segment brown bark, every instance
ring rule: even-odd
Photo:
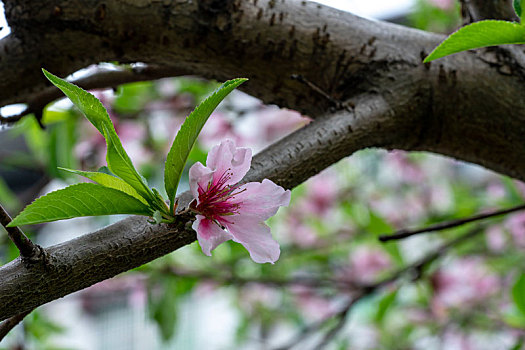
[[[27,264],[20,258],[0,268],[0,320],[4,319],[51,301],[148,262],[195,241],[195,234],[190,225],[191,217],[187,215],[180,218],[175,225],[152,225],[147,222],[147,218],[132,217],[98,231],[46,249],[46,259]],[[381,119],[381,115],[398,113],[381,101],[372,97],[356,107],[354,112],[341,114],[318,120],[292,134],[254,157],[251,169],[245,178],[246,181],[258,181],[268,178],[287,188],[292,188],[340,159],[366,146],[372,146],[377,143],[385,142],[398,130],[398,126],[386,120],[381,126],[385,133],[385,139],[376,139],[370,132],[371,128],[369,124]],[[183,207],[189,203],[188,192],[181,196],[179,207]],[[399,114],[403,114],[403,109],[406,104],[401,103]]]
[[[517,21],[518,18],[512,7],[512,0],[460,0],[462,9],[462,14],[466,23],[489,19],[498,19],[512,21]]]

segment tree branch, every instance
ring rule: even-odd
[[[196,238],[195,233],[191,228],[192,215],[186,214],[179,217],[175,224],[167,225],[152,225],[143,217],[131,217],[100,230],[61,244],[46,248],[48,255],[47,263],[35,264],[28,268],[18,259],[0,268],[0,305],[4,305],[0,310],[0,320],[51,301],[141,265],[193,242]],[[345,112],[315,121],[286,137],[255,156],[251,168],[244,181],[258,181],[268,178],[286,188],[294,187],[333,163],[355,151],[379,142],[387,142],[389,138],[377,139],[371,132],[370,123],[374,123],[392,107],[384,104],[379,96],[362,96],[352,113]],[[381,127],[392,130],[385,135],[392,135],[396,132],[412,132],[399,130],[397,125],[386,120]],[[187,192],[180,196],[179,207],[184,208],[191,199],[191,195]],[[354,132],[348,133],[350,127]],[[403,103],[399,108],[405,108]]]
[[[137,66],[128,68],[108,69],[98,68],[95,72],[70,82],[86,90],[90,90],[115,87],[122,84],[133,82],[156,80],[156,79],[186,75],[185,72],[178,68],[162,66],[149,65],[147,66]],[[64,97],[63,93],[59,89],[54,86],[50,86],[37,93],[33,94],[25,102],[27,106],[24,111],[14,116],[4,117],[0,115],[0,124],[7,124],[16,122],[26,115],[34,114],[40,117],[45,106],[58,99]]]
[[[5,0],[6,17],[14,33],[0,41],[0,75],[0,105],[18,102],[24,103],[35,93],[49,86],[39,70],[43,67],[62,77],[90,64],[107,61],[140,62],[171,67],[196,75],[221,81],[241,76],[251,79],[240,88],[266,102],[294,109],[315,118],[331,114],[336,100],[335,114],[356,103],[355,99],[364,94],[381,96],[385,104],[397,105],[399,98],[407,103],[404,116],[395,115],[399,128],[404,131],[407,123],[412,123],[413,133],[389,136],[391,143],[374,145],[378,147],[434,152],[475,163],[525,181],[525,148],[521,147],[522,127],[525,123],[525,76],[518,60],[493,57],[490,48],[454,55],[426,65],[421,64],[422,58],[442,40],[442,36],[387,23],[371,21],[310,2],[261,0],[253,1],[224,0],[220,2],[207,0],[166,2],[148,0],[137,3],[128,1],[78,0],[71,1],[47,0],[37,7],[32,0]],[[371,125],[377,133],[385,133],[379,122]],[[311,83],[307,84],[292,78],[298,76]]]
[[[244,90],[266,102],[295,109],[315,117],[326,112],[331,103],[291,76],[300,75],[342,101],[363,90],[358,85],[365,83],[368,73],[376,72],[391,60],[400,67],[415,67],[421,63],[420,53],[425,46],[428,51],[443,37],[384,23],[374,22],[309,2],[292,1],[276,2],[271,0],[241,1],[228,0],[215,2],[205,0],[165,3],[151,0],[137,3],[127,1],[77,0],[72,1],[48,0],[37,6],[30,0],[5,0],[6,17],[13,33],[0,42],[0,72],[6,76],[0,83],[0,104],[23,103],[35,92],[49,85],[41,73],[43,67],[57,75],[66,76],[90,64],[112,61],[127,63],[141,62],[172,67],[186,72],[222,81],[236,77],[248,77],[251,82],[243,86]],[[406,50],[393,52],[393,37]]]
[[[336,313],[324,319],[310,325],[306,327],[286,345],[275,349],[276,350],[288,350],[300,343],[305,337],[322,329],[327,323],[336,318],[337,322],[324,336],[315,349],[321,349],[341,330],[344,325],[346,318],[354,305],[364,297],[368,296],[375,293],[409,273],[416,272],[411,281],[413,281],[421,278],[423,269],[438,258],[444,255],[453,247],[470,240],[484,231],[478,226],[463,235],[449,241],[438,247],[435,251],[407,266],[396,271],[389,276],[375,283],[369,285],[363,286],[361,290]]]
[[[470,223],[483,220],[494,217],[504,215],[518,211],[525,210],[525,203],[517,206],[510,208],[488,212],[487,213],[479,214],[465,218],[441,222],[437,224],[415,229],[411,230],[407,229],[402,229],[390,234],[384,234],[379,236],[378,239],[382,242],[386,242],[392,240],[397,240],[406,238],[417,234],[434,232],[448,229],[464,225]]]
[[[27,311],[26,311],[11,317],[0,323],[0,343],[4,337],[17,325],[30,313],[34,310],[29,310]]]
[[[42,248],[35,244],[17,227],[6,227],[12,220],[10,216],[0,204],[0,223],[6,231],[10,239],[15,245],[23,258],[30,259],[34,258],[35,256],[39,254]]]
[[[460,0],[462,8],[462,14],[465,23],[470,23],[488,19],[497,19],[511,21],[519,21],[513,9],[512,0],[493,0],[489,1],[485,0]]]
[[[180,277],[193,278],[200,280],[209,280],[228,285],[230,284],[235,285],[258,284],[282,288],[292,286],[305,286],[313,288],[333,288],[347,291],[351,288],[359,288],[360,284],[353,281],[335,279],[331,278],[310,276],[301,276],[289,278],[263,277],[245,277],[237,276],[231,273],[208,271],[191,270],[183,269],[176,267],[171,266],[163,268],[160,272],[166,273]]]
[[[6,15],[13,33],[0,41],[0,104],[23,103],[49,85],[41,74],[41,66],[63,77],[91,64],[107,61],[127,63],[140,62],[172,67],[185,72],[222,81],[237,76],[251,78],[241,89],[267,102],[295,109],[318,119],[307,127],[273,145],[255,158],[246,180],[251,181],[269,178],[289,189],[344,157],[366,147],[429,151],[476,163],[525,181],[525,149],[522,144],[525,121],[525,99],[524,80],[513,62],[500,62],[498,66],[488,63],[484,56],[487,50],[459,54],[422,66],[421,59],[444,37],[387,23],[373,22],[310,2],[261,0],[253,1],[159,1],[45,0],[34,6],[34,0],[4,0]],[[185,225],[192,219],[183,217],[173,226],[147,224],[143,218],[131,218],[96,232],[50,248],[49,264],[35,264],[30,270],[16,260],[0,268],[0,306],[0,319],[12,316],[140,265],[194,241],[196,235]],[[300,76],[311,84],[302,83],[291,76]],[[342,102],[333,111],[334,101]]]

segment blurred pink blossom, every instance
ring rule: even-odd
[[[385,162],[393,168],[393,172],[399,177],[401,181],[411,184],[420,184],[424,181],[426,177],[425,173],[421,167],[416,163],[411,160],[406,152],[398,150],[395,150],[388,153],[385,157]]]
[[[431,4],[432,4],[435,6],[444,10],[447,10],[452,8],[454,4],[454,0],[429,0]]]
[[[246,311],[252,313],[257,313],[261,306],[269,309],[277,308],[281,305],[282,301],[281,295],[277,289],[262,284],[252,283],[243,287],[241,293],[239,293],[240,298],[239,301],[241,307]]]
[[[365,284],[375,282],[380,274],[392,266],[392,262],[390,258],[383,250],[366,246],[360,246],[352,252],[350,256],[350,267],[346,270],[344,278],[350,281]]]
[[[504,224],[511,234],[516,244],[522,247],[525,247],[525,212],[521,212],[516,214],[515,214],[508,217]]]
[[[431,303],[433,312],[440,317],[446,317],[448,309],[467,309],[477,304],[485,302],[487,298],[498,291],[500,286],[499,279],[493,274],[488,271],[481,260],[477,258],[463,258],[441,268],[431,276],[431,280],[434,293]]]
[[[222,113],[218,112],[214,112],[205,125],[199,137],[199,140],[207,150],[209,149],[222,140],[226,139],[230,139],[234,141],[236,145],[241,146],[249,144],[251,140],[246,137],[241,133],[236,131],[234,123],[227,119],[227,117]]]
[[[257,114],[258,126],[261,133],[261,141],[269,143],[276,141],[292,131],[309,123],[311,119],[303,116],[299,113],[295,111],[286,109],[280,109],[276,110],[272,108],[268,108]]]
[[[369,204],[372,210],[376,211],[390,223],[395,226],[405,227],[420,219],[424,214],[425,216],[426,208],[424,198],[416,193],[409,193],[404,197],[382,196],[384,195],[377,193],[379,194],[369,196]]]
[[[303,315],[307,318],[313,320],[319,320],[324,319],[332,315],[337,311],[336,304],[330,299],[324,298],[316,293],[312,289],[305,286],[297,285],[290,288],[295,298],[295,302]]]
[[[273,239],[269,227],[263,222],[275,214],[280,206],[288,206],[290,199],[290,191],[286,190],[265,178],[261,183],[255,182],[244,184],[238,184],[250,168],[252,155],[249,148],[237,148],[232,140],[227,140],[216,146],[209,151],[205,167],[200,163],[195,163],[189,170],[190,189],[195,199],[190,208],[198,213],[192,227],[197,233],[197,237],[203,252],[207,255],[220,244],[230,239],[242,244],[249,252],[251,257],[255,262],[262,263],[267,262],[274,263],[279,257],[280,253],[279,244]]]
[[[80,292],[83,308],[88,311],[92,311],[107,306],[107,301],[116,298],[125,298],[129,306],[135,308],[141,308],[145,307],[147,300],[147,293],[146,289],[145,276],[139,275],[124,275],[100,282]]]
[[[488,248],[492,251],[497,252],[501,251],[505,248],[506,242],[506,238],[505,233],[501,225],[494,225],[489,227],[486,231],[486,239]]]
[[[324,216],[331,211],[337,202],[337,198],[340,192],[340,186],[338,186],[337,179],[333,171],[327,170],[313,177],[306,182],[306,196],[302,198],[298,205],[304,213],[319,216]]]
[[[506,194],[506,192],[505,188],[500,181],[491,181],[487,187],[487,194],[489,198],[496,200],[504,198]]]
[[[242,134],[245,138],[249,139],[252,144],[255,144],[257,149],[261,149],[265,147],[293,131],[309,123],[311,119],[302,115],[295,111],[284,109],[279,109],[271,107],[266,107],[262,109],[246,115],[242,120],[237,131]]]
[[[451,210],[453,210],[454,206],[454,200],[452,192],[449,186],[442,183],[436,183],[434,184],[430,184],[429,188],[430,196],[429,195],[430,204],[436,211],[445,213]]]
[[[301,219],[303,213],[297,213],[297,209],[291,211],[285,218],[288,229],[284,231],[287,233],[289,239],[295,244],[300,247],[306,248],[315,246],[318,241],[318,237],[315,231],[312,227],[305,223]]]
[[[478,349],[474,345],[472,340],[470,336],[463,331],[455,328],[447,329],[443,335],[443,347],[447,349],[468,350],[473,350]]]

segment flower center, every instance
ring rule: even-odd
[[[231,203],[230,200],[232,199],[238,194],[244,191],[246,189],[240,190],[238,184],[234,185],[226,185],[227,181],[231,178],[232,174],[229,168],[218,180],[214,182],[213,179],[209,182],[207,188],[205,189],[199,186],[198,190],[199,194],[199,204],[194,209],[201,214],[213,220],[217,220],[221,216],[225,216],[237,214],[241,203]]]

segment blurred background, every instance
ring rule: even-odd
[[[218,247],[210,258],[203,254],[196,242],[151,263],[36,309],[0,343],[0,349],[132,349],[400,349],[521,349],[525,333],[525,212],[491,219],[477,236],[443,249],[443,244],[470,231],[471,226],[384,243],[378,242],[378,235],[409,227],[417,227],[522,203],[525,195],[525,185],[475,166],[429,154],[369,149],[345,159],[293,190],[291,205],[269,221],[274,236],[281,245],[281,259],[274,265],[253,263],[243,247],[230,241]],[[84,180],[57,170],[57,166],[94,171],[105,164],[105,139],[64,99],[46,108],[43,119],[46,129],[42,130],[32,116],[0,132],[0,202],[14,215],[39,195]],[[188,113],[219,84],[189,77],[123,85],[115,89],[93,92],[106,106],[129,155],[151,185],[161,190],[164,158],[179,127]],[[257,151],[311,121],[291,110],[268,106],[237,90],[216,111],[205,126],[188,163],[205,162],[208,149],[226,138]],[[390,21],[427,30],[449,33],[459,26],[459,5],[452,0],[344,1],[327,0],[318,2],[370,18]],[[116,216],[78,219],[27,227],[26,232],[42,246],[57,244],[122,219]],[[6,234],[0,234],[0,258],[2,265],[19,256]],[[83,72],[115,69],[112,64],[100,64]],[[187,178],[183,178],[180,191],[187,190]],[[402,270],[407,266],[416,266],[416,271]]]

